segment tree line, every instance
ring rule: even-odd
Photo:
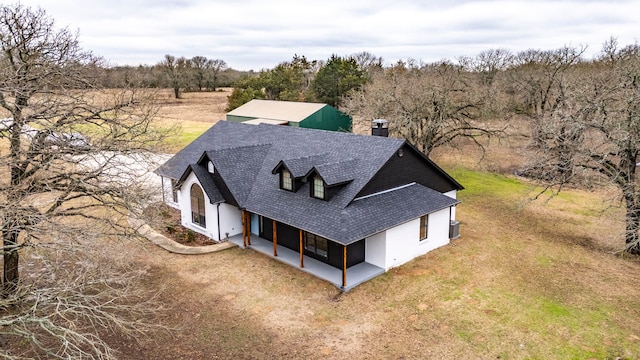
[[[195,56],[191,58],[179,57],[168,54],[155,65],[123,66],[107,66],[101,69],[100,84],[108,88],[122,88],[135,84],[140,87],[155,88],[164,88],[179,89],[179,91],[215,91],[220,87],[230,87],[245,74],[250,72],[239,71],[229,67],[223,59],[209,59],[204,56]]]

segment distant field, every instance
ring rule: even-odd
[[[178,130],[176,136],[172,138],[168,145],[170,146],[170,151],[175,152],[182,148],[192,141],[218,121],[226,117],[227,96],[230,95],[231,89],[222,87],[221,91],[211,92],[196,92],[182,93],[180,99],[175,99],[172,90],[166,89],[159,91],[157,102],[159,109],[156,118],[161,127],[177,126]]]

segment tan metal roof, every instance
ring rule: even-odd
[[[288,121],[282,120],[276,120],[260,118],[256,118],[258,119],[253,119],[242,122],[245,124],[252,124],[256,125],[261,124],[284,125],[288,124]]]
[[[265,100],[254,99],[228,113],[227,115],[249,117],[253,117],[272,120],[281,120],[289,122],[299,122],[326,106],[326,104],[283,101]]]

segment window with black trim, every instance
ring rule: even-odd
[[[323,201],[326,197],[326,194],[324,182],[320,176],[316,175],[313,179],[312,184],[312,196],[319,199],[323,199]]]
[[[286,169],[282,169],[281,174],[281,188],[285,190],[292,191],[293,191],[293,179],[291,173]]]
[[[426,240],[428,236],[428,215],[425,215],[420,218],[420,241]]]
[[[202,190],[199,185],[194,183],[191,187],[190,192],[191,202],[192,222],[203,227],[206,227],[205,206],[204,195]]]
[[[328,241],[327,239],[312,233],[305,232],[305,241],[304,246],[305,250],[319,256],[327,258],[328,254]]]

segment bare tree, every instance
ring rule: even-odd
[[[218,79],[221,71],[225,70],[227,67],[227,65],[225,61],[220,59],[213,59],[208,61],[208,69],[210,69],[212,82],[210,88],[211,86],[212,91],[215,91],[218,85]]]
[[[639,232],[640,224],[640,189],[636,176],[637,165],[640,159],[640,57],[633,45],[619,50],[609,41],[604,47],[599,62],[573,64],[562,72],[561,80],[556,76],[551,105],[546,108],[543,116],[538,116],[535,126],[537,136],[532,140],[534,152],[531,157],[530,165],[548,185],[561,187],[566,184],[576,183],[588,185],[605,180],[619,188],[626,208],[625,250],[634,254],[640,254]],[[559,63],[553,67],[561,70],[566,62],[566,57],[555,58]]]
[[[583,61],[582,55],[587,48],[583,47],[576,48],[567,46],[554,50],[543,51],[530,49],[519,53],[514,57],[514,65],[510,73],[511,87],[510,91],[515,94],[522,112],[529,115],[532,121],[532,136],[535,141],[543,141],[544,135],[538,124],[546,118],[551,116],[558,106],[562,103],[564,96],[563,89],[566,85],[565,75],[573,66]]]
[[[365,84],[362,89],[351,94],[350,98],[346,100],[343,109],[353,116],[356,121],[367,122],[377,118],[384,118],[390,121],[389,130],[391,135],[406,138],[427,155],[436,147],[451,143],[455,138],[466,137],[476,141],[478,136],[497,134],[498,130],[491,130],[474,122],[483,103],[483,99],[475,88],[473,77],[460,66],[447,62],[428,64],[417,64],[410,60],[408,63],[400,62],[394,66],[375,73],[369,83]]]
[[[165,59],[158,64],[160,68],[164,69],[164,74],[168,77],[176,99],[180,98],[180,89],[187,85],[188,86],[191,66],[191,61],[183,57],[177,58],[171,55],[165,55]]]
[[[151,122],[155,111],[149,92],[140,92],[134,88],[115,91],[98,88],[101,60],[79,48],[77,36],[66,29],[55,29],[53,20],[41,9],[34,10],[18,4],[13,6],[0,5],[0,106],[10,117],[0,122],[0,233],[2,237],[3,279],[0,303],[2,341],[12,340],[32,347],[28,357],[67,358],[111,358],[113,354],[108,344],[101,339],[100,332],[118,329],[133,331],[145,324],[130,316],[140,315],[145,307],[138,307],[134,301],[141,301],[138,291],[131,291],[138,271],[126,271],[115,263],[110,270],[93,261],[102,257],[100,239],[130,234],[131,230],[123,220],[150,196],[149,188],[128,170],[138,165],[130,156],[146,154],[162,139],[162,133],[154,130]],[[1,346],[0,357],[14,358],[8,347]],[[21,265],[19,253],[26,253],[28,265]]]
[[[208,78],[208,70],[211,69],[212,64],[212,60],[208,60],[205,56],[196,56],[191,59],[192,69],[194,74],[194,78],[198,91],[202,91]]]
[[[358,64],[359,68],[367,72],[367,74],[371,74],[373,72],[378,71],[382,69],[384,64],[384,60],[382,57],[378,57],[366,51],[362,51],[351,55],[350,58],[353,58],[356,62]]]

